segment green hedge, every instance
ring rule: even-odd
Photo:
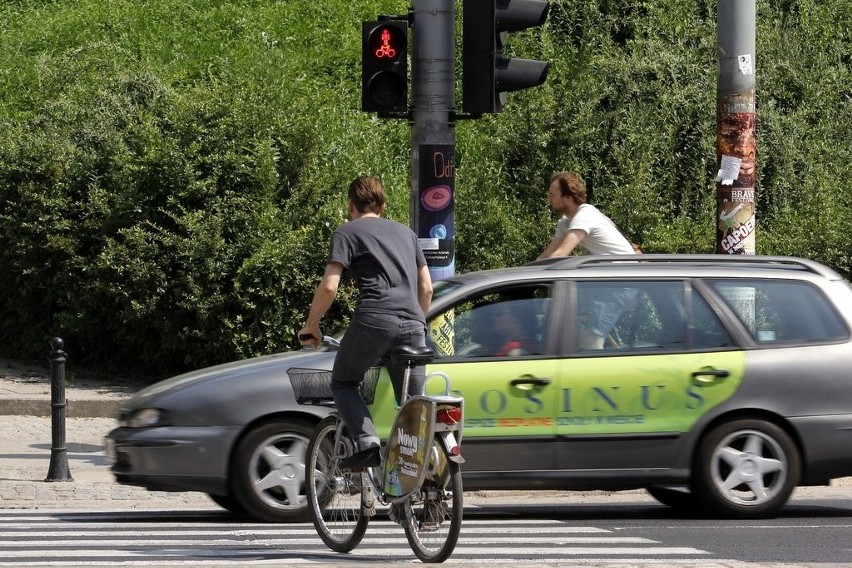
[[[407,11],[405,2],[273,0],[16,0],[0,6],[0,256],[0,354],[43,359],[51,336],[62,336],[74,361],[107,369],[134,369],[152,376],[292,348],[323,264],[329,234],[345,218],[345,186],[356,174],[379,174],[390,188],[390,217],[408,222],[410,129],[403,121],[384,121],[360,112],[360,21]],[[519,264],[532,260],[549,240],[554,220],[544,199],[551,172],[574,168],[587,178],[593,202],[609,213],[626,234],[650,252],[712,252],[715,242],[715,2],[700,0],[555,0],[545,27],[511,35],[515,54],[552,61],[550,77],[543,87],[511,94],[504,113],[457,124],[457,267],[459,271]],[[852,120],[852,5],[846,0],[759,0],[758,5],[758,253],[806,256],[852,276],[852,190],[849,185],[852,151],[846,131]],[[328,320],[345,323],[354,295],[349,287]]]

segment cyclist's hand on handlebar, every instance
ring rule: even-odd
[[[306,326],[300,330],[297,335],[302,346],[309,346],[314,348],[318,347],[322,339],[322,334],[320,328],[317,326]]]

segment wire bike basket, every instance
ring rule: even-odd
[[[293,367],[287,370],[296,400],[297,404],[322,404],[333,400],[331,381],[332,371],[324,369],[298,368]],[[381,367],[371,367],[365,374],[363,380],[360,385],[359,392],[368,406],[374,402],[378,380],[380,375]]]

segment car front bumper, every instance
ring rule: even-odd
[[[108,433],[105,439],[106,454],[112,463],[111,469],[117,483],[144,487],[150,490],[167,491],[196,491],[218,494],[228,494],[228,466],[232,449],[241,429],[236,426],[201,426],[187,427],[117,428]]]

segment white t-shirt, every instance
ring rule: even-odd
[[[591,204],[582,204],[572,218],[563,217],[558,221],[555,233],[555,238],[564,239],[569,231],[577,229],[586,233],[579,246],[592,255],[635,254],[631,244],[622,234],[611,220]]]

